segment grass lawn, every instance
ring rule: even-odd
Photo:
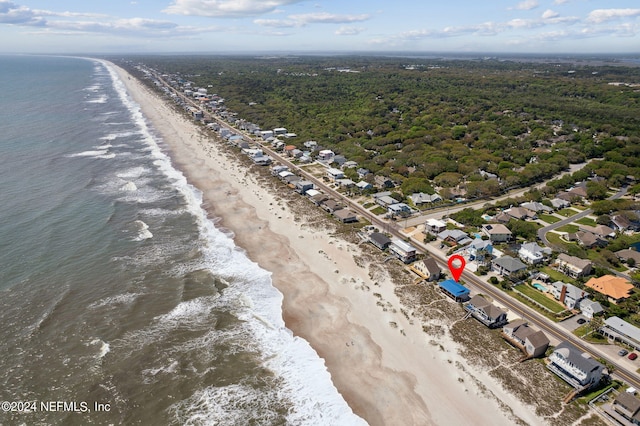
[[[363,207],[367,209],[375,205],[374,203],[370,202],[365,202],[365,204],[363,204]]]
[[[587,258],[595,263],[607,266],[619,272],[623,272],[627,270],[627,267],[621,263],[617,266],[610,264],[600,253],[595,250],[587,250]]]
[[[547,223],[552,224],[560,221],[561,219],[555,216],[547,214],[539,214],[537,215],[539,219]]]
[[[598,333],[594,333],[592,329],[590,328],[589,324],[584,324],[573,331],[573,334],[583,339],[584,340],[592,343],[601,344],[607,343],[607,339]]]
[[[574,221],[576,223],[589,226],[595,226],[597,225],[596,221],[590,218],[586,217]]]
[[[546,274],[550,277],[551,280],[556,281],[560,281],[568,283],[575,284],[575,280],[554,269],[553,269],[549,266],[545,266],[540,268],[540,272],[542,272]]]
[[[556,229],[556,231],[560,232],[575,233],[579,231],[579,227],[576,225],[571,224],[567,224]]]
[[[515,286],[515,290],[529,297],[550,310],[555,313],[565,310],[565,307],[551,299],[546,296],[538,290],[526,284]]]
[[[556,213],[562,215],[560,216],[568,217],[572,216],[578,213],[577,211],[571,208],[566,208],[556,212]]]
[[[381,206],[378,206],[374,208],[370,211],[374,214],[377,215],[383,214],[387,212],[387,209],[386,209]]]

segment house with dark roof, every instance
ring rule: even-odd
[[[620,259],[626,262],[630,259],[634,259],[635,264],[640,266],[640,252],[634,250],[628,249],[624,249],[616,252],[615,253],[616,256]]]
[[[385,235],[381,233],[375,232],[374,232],[369,235],[369,242],[381,250],[385,250],[391,244],[391,240]]]
[[[568,241],[576,241],[582,246],[586,248],[601,247],[605,246],[609,243],[605,240],[592,233],[584,231],[579,231],[575,233],[570,233],[566,234],[564,238]]]
[[[452,279],[449,279],[438,283],[440,290],[447,296],[451,298],[457,302],[463,302],[469,299],[469,295],[470,293],[469,289],[458,283]]]
[[[640,425],[640,399],[636,398],[633,393],[627,392],[622,392],[613,400],[612,407],[615,412],[623,417],[630,422],[631,425]]]
[[[421,260],[417,261],[410,266],[410,269],[419,276],[424,279],[428,281],[434,281],[440,278],[441,270],[434,259],[430,257]]]
[[[542,331],[537,331],[528,326],[528,324],[525,320],[517,319],[503,326],[503,337],[509,342],[520,349],[531,357],[538,357],[544,355],[549,345],[550,341]]]
[[[521,261],[510,256],[505,256],[495,259],[492,263],[492,269],[499,274],[503,276],[508,276],[512,274],[517,272],[526,270],[527,266]]]
[[[569,342],[565,341],[556,346],[554,352],[549,356],[547,368],[575,388],[578,389],[588,388],[597,385],[600,381],[605,366],[579,350]]]
[[[589,275],[591,273],[592,265],[591,261],[562,253],[556,258],[555,269],[574,279]]]
[[[480,295],[476,295],[471,298],[464,308],[475,318],[489,328],[497,328],[507,323],[507,313],[494,305]]]
[[[538,218],[535,212],[525,208],[521,207],[513,207],[508,209],[504,210],[504,212],[513,218],[520,220],[533,219]]]
[[[582,231],[591,233],[600,238],[611,238],[615,237],[615,230],[607,226],[603,225],[598,225],[594,227],[586,225],[579,225],[579,230]]]
[[[526,209],[537,213],[541,212],[543,213],[548,212],[552,212],[553,208],[550,207],[543,204],[539,202],[525,202],[527,203],[523,203],[519,206]]]
[[[331,199],[327,199],[329,200],[324,201],[321,205],[322,208],[329,213],[333,214],[334,212],[343,208],[343,207],[340,203],[335,200]]]
[[[340,209],[333,212],[333,216],[335,217],[343,223],[351,223],[358,222],[357,216],[356,213],[349,209]]]

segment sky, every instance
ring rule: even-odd
[[[51,53],[74,54],[97,53],[140,53],[371,52],[536,53],[549,54],[640,54],[640,0],[331,0],[55,0],[0,0],[0,53]]]

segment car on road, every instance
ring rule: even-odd
[[[583,324],[587,321],[583,318],[579,318],[577,321],[578,324]]]
[[[633,360],[634,360],[639,356],[635,353],[631,353],[630,355],[629,353],[628,359]]]
[[[618,353],[619,356],[624,356],[628,354],[628,351],[624,349],[621,349]]]

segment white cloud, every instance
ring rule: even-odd
[[[298,3],[304,0],[174,0],[173,4],[163,10],[164,13],[171,14],[200,16],[211,17],[232,17],[255,16],[273,12],[282,6]]]
[[[600,9],[594,10],[590,12],[587,18],[587,22],[600,23],[611,20],[628,17],[634,17],[640,15],[640,9],[629,9]]]
[[[366,30],[364,28],[360,28],[347,26],[343,26],[336,30],[335,33],[337,35],[341,35],[345,36],[356,35],[361,33]]]
[[[558,5],[568,3],[569,0],[555,0],[554,3],[554,4]]]
[[[0,1],[0,23],[9,24],[31,26],[41,26],[46,24],[46,20],[39,16],[32,10],[24,6],[21,6],[9,1]]]
[[[550,9],[547,9],[542,15],[542,19],[547,20],[553,18],[555,18],[559,16],[559,13],[556,12]]]
[[[536,0],[524,0],[516,5],[515,9],[518,10],[530,10],[538,7],[539,5],[538,1]]]
[[[326,23],[335,24],[361,22],[370,19],[370,15],[339,15],[322,12],[317,13],[311,13],[307,14],[291,15],[284,19],[280,20],[276,19],[257,19],[253,21],[256,24],[263,26],[288,28],[293,27],[302,27],[309,24],[320,23]]]

